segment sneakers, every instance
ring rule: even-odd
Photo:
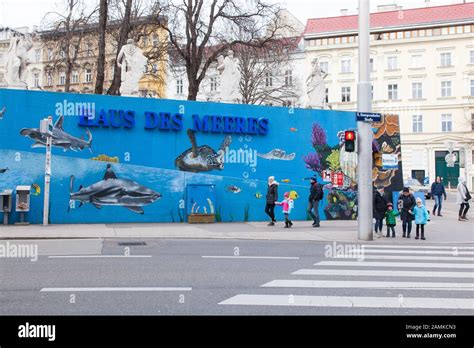
[[[420,238],[418,237],[420,236],[416,235],[415,238],[417,240]]]
[[[312,225],[314,229],[315,228],[319,228],[320,226],[320,224],[318,223],[316,223]]]
[[[464,215],[461,217],[465,220],[469,220],[466,215]]]
[[[392,238],[395,238],[397,236],[393,235],[392,234]]]
[[[444,216],[439,213],[437,215],[438,216],[442,217]],[[433,215],[434,215],[434,214],[433,213]]]
[[[273,226],[276,224],[272,221],[266,226]]]
[[[423,236],[422,235],[421,240],[425,240],[427,239]]]

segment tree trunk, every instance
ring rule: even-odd
[[[107,0],[100,0],[99,17],[99,47],[97,66],[97,71],[95,88],[94,93],[97,94],[103,94],[103,90],[105,75],[105,60],[106,38],[107,15],[108,9],[108,5]]]
[[[124,17],[122,22],[116,56],[117,57],[122,47],[126,44],[127,37],[130,31],[130,24],[131,14],[132,0],[127,0],[126,5]],[[117,63],[117,59],[116,59],[114,69],[114,75],[112,83],[107,93],[113,95],[118,95],[120,90],[121,82],[121,69],[118,68]]]

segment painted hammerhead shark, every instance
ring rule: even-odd
[[[90,148],[89,149],[92,154],[92,150],[91,146],[92,142],[92,135],[89,129],[85,130],[90,140],[86,141],[83,139],[75,137],[69,134],[64,131],[63,126],[64,117],[65,116],[61,115],[54,124],[52,134],[52,146],[61,147],[64,151],[71,150],[76,152],[81,151],[86,148]],[[24,128],[20,130],[20,134],[31,139],[35,141],[31,147],[33,148],[46,146],[46,135],[40,132],[38,128]]]

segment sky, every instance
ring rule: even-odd
[[[41,20],[46,12],[56,10],[61,2],[61,0],[0,0],[0,26],[18,27],[27,26],[31,28],[34,25],[40,25]],[[357,10],[358,0],[353,0],[269,0],[272,2],[276,2],[280,3],[292,13],[305,25],[308,18],[315,18],[333,16],[338,16],[341,9],[348,9],[350,14],[355,14]],[[374,11],[378,5],[396,3],[404,8],[424,7],[426,0],[371,0],[371,6]],[[431,6],[460,3],[464,0],[431,0]],[[466,0],[466,2],[474,2],[474,0]]]

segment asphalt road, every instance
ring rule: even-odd
[[[413,240],[410,245],[372,245],[364,248],[363,259],[351,249],[345,249],[353,258],[332,258],[343,244],[279,241],[138,239],[132,240],[97,240],[47,241],[26,240],[21,242],[37,246],[40,256],[34,262],[26,258],[0,258],[0,315],[277,315],[474,315],[474,244],[455,246],[426,244]],[[145,242],[146,245],[124,246],[121,242]],[[10,245],[17,245],[18,241],[9,241]],[[350,246],[357,249],[363,244]]]

